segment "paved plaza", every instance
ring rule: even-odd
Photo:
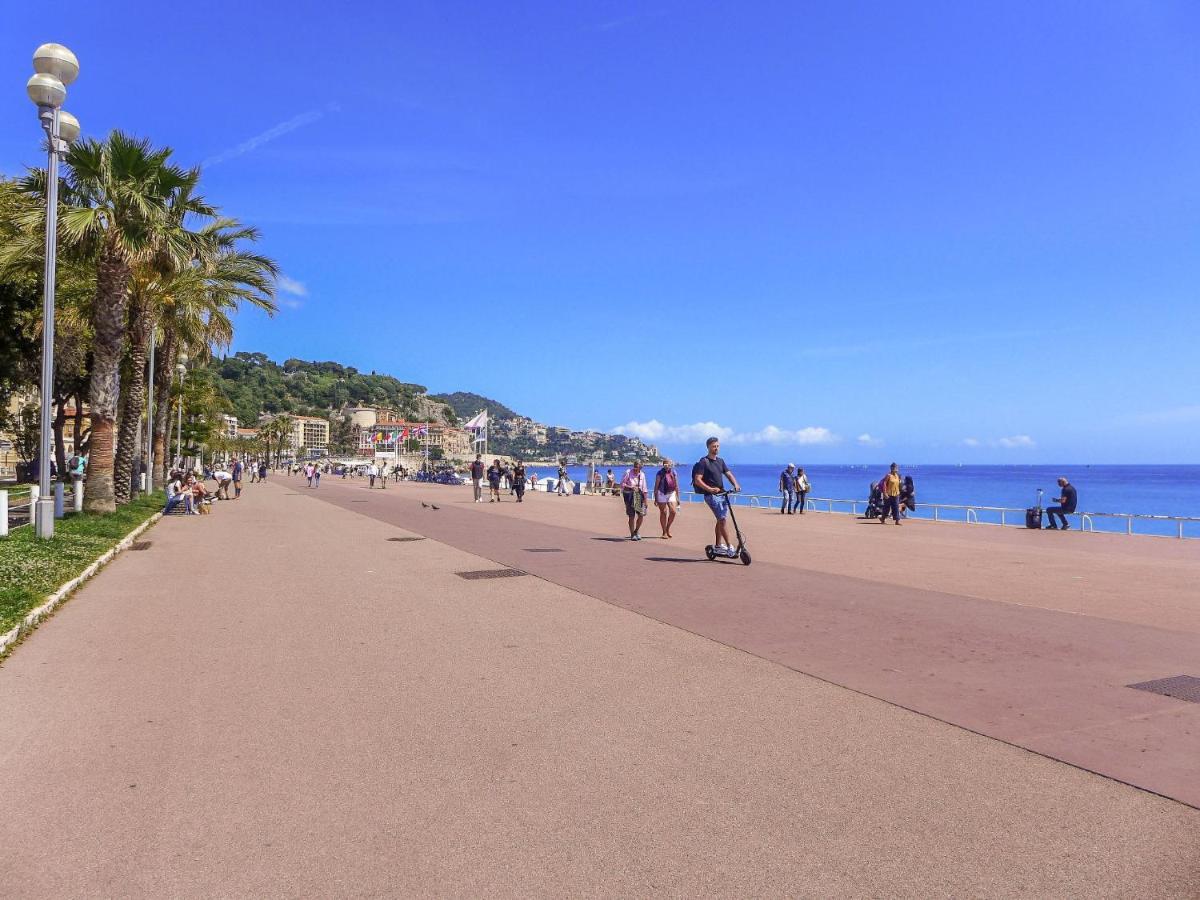
[[[751,568],[703,560],[712,518],[700,505],[685,508],[671,541],[626,542],[619,499],[528,494],[526,503],[471,504],[469,489],[403,483],[380,490],[327,477],[316,491],[299,478],[277,475],[206,517],[168,518],[147,532],[148,549],[122,554],[0,665],[0,857],[7,896],[857,896],[1196,897],[1200,886],[1200,705],[1129,688],[1128,684],[1200,671],[1200,556],[1192,542],[910,522],[900,529],[828,514],[789,518],[749,508],[740,516],[756,558]],[[517,568],[521,577],[465,579],[458,573]]]

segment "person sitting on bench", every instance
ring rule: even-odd
[[[1055,524],[1055,515],[1057,514],[1062,523],[1061,528],[1067,531],[1070,527],[1065,515],[1076,512],[1077,502],[1077,492],[1075,487],[1069,483],[1068,478],[1060,477],[1057,482],[1061,490],[1061,495],[1058,499],[1058,505],[1049,507],[1046,511],[1049,521],[1047,528],[1057,530],[1059,526]]]

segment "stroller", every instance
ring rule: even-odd
[[[869,484],[869,497],[867,503],[867,508],[864,514],[864,518],[871,519],[879,518],[883,513],[883,495],[882,482],[873,482]]]

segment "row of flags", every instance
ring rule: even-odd
[[[387,430],[375,430],[370,439],[372,443],[395,443],[410,438],[424,437],[428,435],[429,429],[427,425],[421,425],[410,428]]]

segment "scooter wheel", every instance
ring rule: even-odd
[[[750,555],[747,550],[742,550],[740,554],[740,558],[743,565],[748,566],[751,564],[752,560]]]
[[[711,545],[707,545],[705,548],[705,553],[709,561],[715,560],[716,555],[714,547]]]

